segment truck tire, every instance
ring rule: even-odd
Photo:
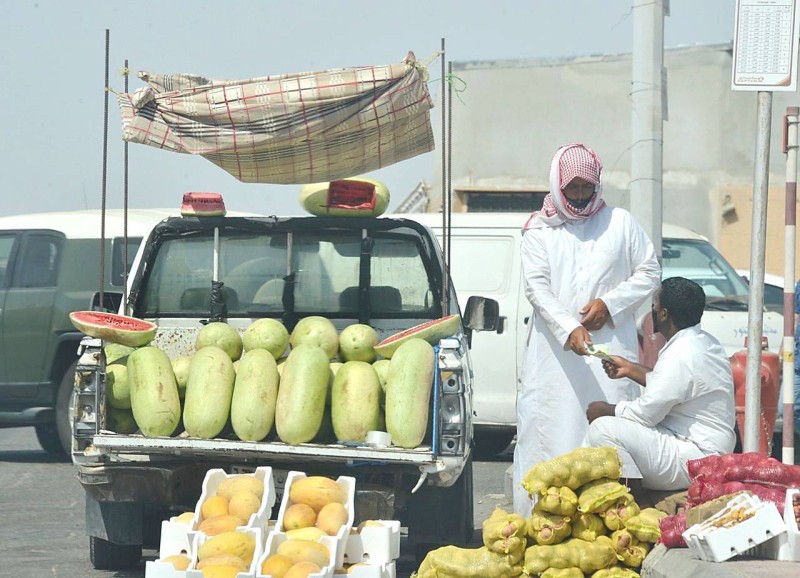
[[[90,560],[96,570],[117,570],[129,568],[135,566],[140,562],[142,554],[142,545],[119,545],[90,535]]]
[[[46,453],[57,455],[65,454],[69,455],[71,451],[72,436],[71,423],[73,410],[71,401],[74,390],[74,378],[77,361],[69,366],[62,377],[56,396],[54,410],[54,422],[35,425],[37,439]]]
[[[505,451],[511,443],[514,437],[514,431],[488,430],[476,432],[474,440],[475,444],[474,450],[476,457],[480,460],[491,459]]]
[[[451,486],[446,488],[434,487],[424,487],[408,498],[408,537],[413,547],[417,563],[421,563],[428,551],[443,545],[454,545],[465,547],[472,543],[474,531],[472,456],[470,456],[458,480]]]

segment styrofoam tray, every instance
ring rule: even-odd
[[[781,561],[800,561],[800,532],[794,514],[793,497],[800,494],[800,490],[796,489],[789,489],[786,494],[783,519],[786,526],[786,532],[772,538],[752,550],[752,554],[759,557],[773,559]]]
[[[272,578],[272,576],[260,573],[263,562],[277,551],[278,546],[290,538],[284,533],[275,531],[271,533],[267,539],[267,543],[255,567],[255,578]],[[318,541],[327,548],[329,552],[329,558],[332,562],[336,559],[337,545],[337,541],[335,537],[331,536],[323,536]],[[309,578],[331,578],[334,573],[334,564],[332,563],[322,569],[321,573],[309,575]]]
[[[345,505],[348,513],[348,521],[342,527],[334,538],[336,542],[336,550],[332,559],[335,560],[335,568],[342,568],[344,563],[344,558],[347,538],[349,537],[354,519],[355,478],[347,476],[339,476],[335,481],[344,491],[347,497]],[[284,532],[283,521],[285,512],[293,503],[290,498],[290,489],[292,484],[297,480],[307,477],[305,473],[297,471],[290,471],[287,476],[284,488],[282,500],[277,520],[275,526],[275,532]]]
[[[392,562],[387,564],[377,565],[370,564],[362,566],[348,568],[347,570],[343,569],[337,570],[333,575],[334,578],[345,576],[349,578],[396,578],[396,563]]]
[[[381,526],[365,526],[358,532],[350,534],[347,539],[344,556],[344,564],[352,564],[362,562],[378,566],[388,564],[400,557],[400,522],[396,520],[376,520]]]
[[[741,495],[731,500],[725,508],[702,523],[691,526],[682,535],[692,552],[700,559],[717,562],[721,562],[745,553],[754,547],[786,531],[786,526],[775,505],[768,502],[762,502],[755,496]],[[754,514],[747,519],[729,527],[715,527],[714,523],[719,521],[736,508],[743,508]]]
[[[201,508],[204,501],[209,497],[216,495],[217,488],[224,479],[246,475],[257,477],[264,482],[264,492],[259,510],[251,516],[244,526],[241,526],[237,529],[258,528],[264,532],[269,526],[269,518],[276,499],[276,492],[271,467],[263,466],[255,469],[252,474],[229,474],[222,469],[211,469],[207,471],[203,482],[201,495],[195,507],[195,515],[188,527],[188,538],[191,544],[199,532],[198,528],[202,520]],[[262,533],[262,548],[264,541]]]
[[[235,578],[254,578],[259,567],[258,562],[262,556],[263,546],[262,532],[260,528],[245,528],[238,530],[251,535],[255,541],[255,547],[253,559],[247,572],[238,572]],[[193,553],[192,560],[189,567],[185,573],[185,578],[203,578],[203,572],[195,568],[198,562],[197,553],[201,545],[207,540],[214,538],[208,536],[201,532],[197,532],[195,536],[192,546]]]

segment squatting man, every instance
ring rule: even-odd
[[[666,491],[679,491],[689,487],[688,461],[711,455],[732,452],[735,442],[734,424],[735,418],[734,388],[730,362],[718,340],[699,327],[705,303],[704,290],[693,281],[680,277],[665,279],[654,298],[652,313],[654,328],[667,340],[653,369],[614,355],[601,362],[606,373],[611,379],[629,378],[644,387],[642,395],[633,401],[622,401],[614,405],[600,400],[589,404],[586,415],[590,424],[586,440],[590,447],[610,446],[616,448],[622,463],[622,476],[628,478],[633,490],[640,484],[643,488]]]

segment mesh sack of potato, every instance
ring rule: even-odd
[[[527,540],[527,525],[525,520],[521,515],[507,512],[500,507],[496,507],[492,514],[482,524],[482,536],[484,545],[490,550],[497,553],[506,554],[512,551],[518,551],[525,548]]]
[[[649,544],[646,542],[641,542],[626,529],[621,529],[612,533],[611,538],[612,543],[617,554],[617,558],[626,565],[630,567],[640,567],[649,550]]]
[[[547,488],[539,497],[535,506],[538,510],[564,516],[572,516],[577,512],[578,500],[577,496],[573,490],[565,486],[559,487],[552,486]]]
[[[608,509],[613,504],[628,492],[628,488],[624,485],[615,480],[607,479],[599,479],[588,483],[580,488],[578,494],[578,511],[585,513],[599,513]]]
[[[506,577],[513,578],[521,575],[523,570],[522,561],[524,553],[524,546],[507,554],[498,554],[485,547],[474,549],[466,549],[453,546],[445,546],[429,552],[414,575],[417,578],[437,578],[458,577],[469,578]]]
[[[616,567],[606,569],[603,569],[591,574],[590,578],[640,578],[640,574],[628,568]]]
[[[660,537],[660,520],[668,515],[654,508],[644,508],[638,515],[630,517],[626,522],[625,528],[635,537],[642,542],[656,543]]]
[[[606,509],[598,513],[606,527],[612,531],[618,530],[624,528],[626,522],[630,517],[638,515],[641,510],[631,494],[628,492],[616,500]]]
[[[559,487],[564,486],[574,490],[594,480],[604,478],[619,478],[621,473],[621,465],[616,449],[609,447],[580,447],[568,453],[550,460],[538,463],[528,470],[523,478],[522,485],[530,495],[543,492],[551,486]]]
[[[527,523],[528,529],[528,536],[539,545],[551,545],[559,543],[563,541],[571,535],[570,517],[539,511],[535,509]]]
[[[570,568],[550,568],[541,574],[539,578],[584,578],[584,574],[578,567],[572,567]]]
[[[549,568],[566,568],[577,567],[585,574],[614,565],[617,561],[616,553],[609,540],[590,542],[575,538],[571,538],[557,545],[531,546],[525,551],[524,564],[524,570],[526,574],[531,575],[543,572]]]
[[[599,515],[593,514],[578,514],[572,520],[572,537],[582,539],[588,541],[595,541],[599,536],[607,535],[607,529]]]

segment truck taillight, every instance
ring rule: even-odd
[[[221,194],[217,193],[203,192],[189,192],[184,194],[181,207],[181,216],[187,216],[208,217],[225,216],[226,210],[223,199]]]

